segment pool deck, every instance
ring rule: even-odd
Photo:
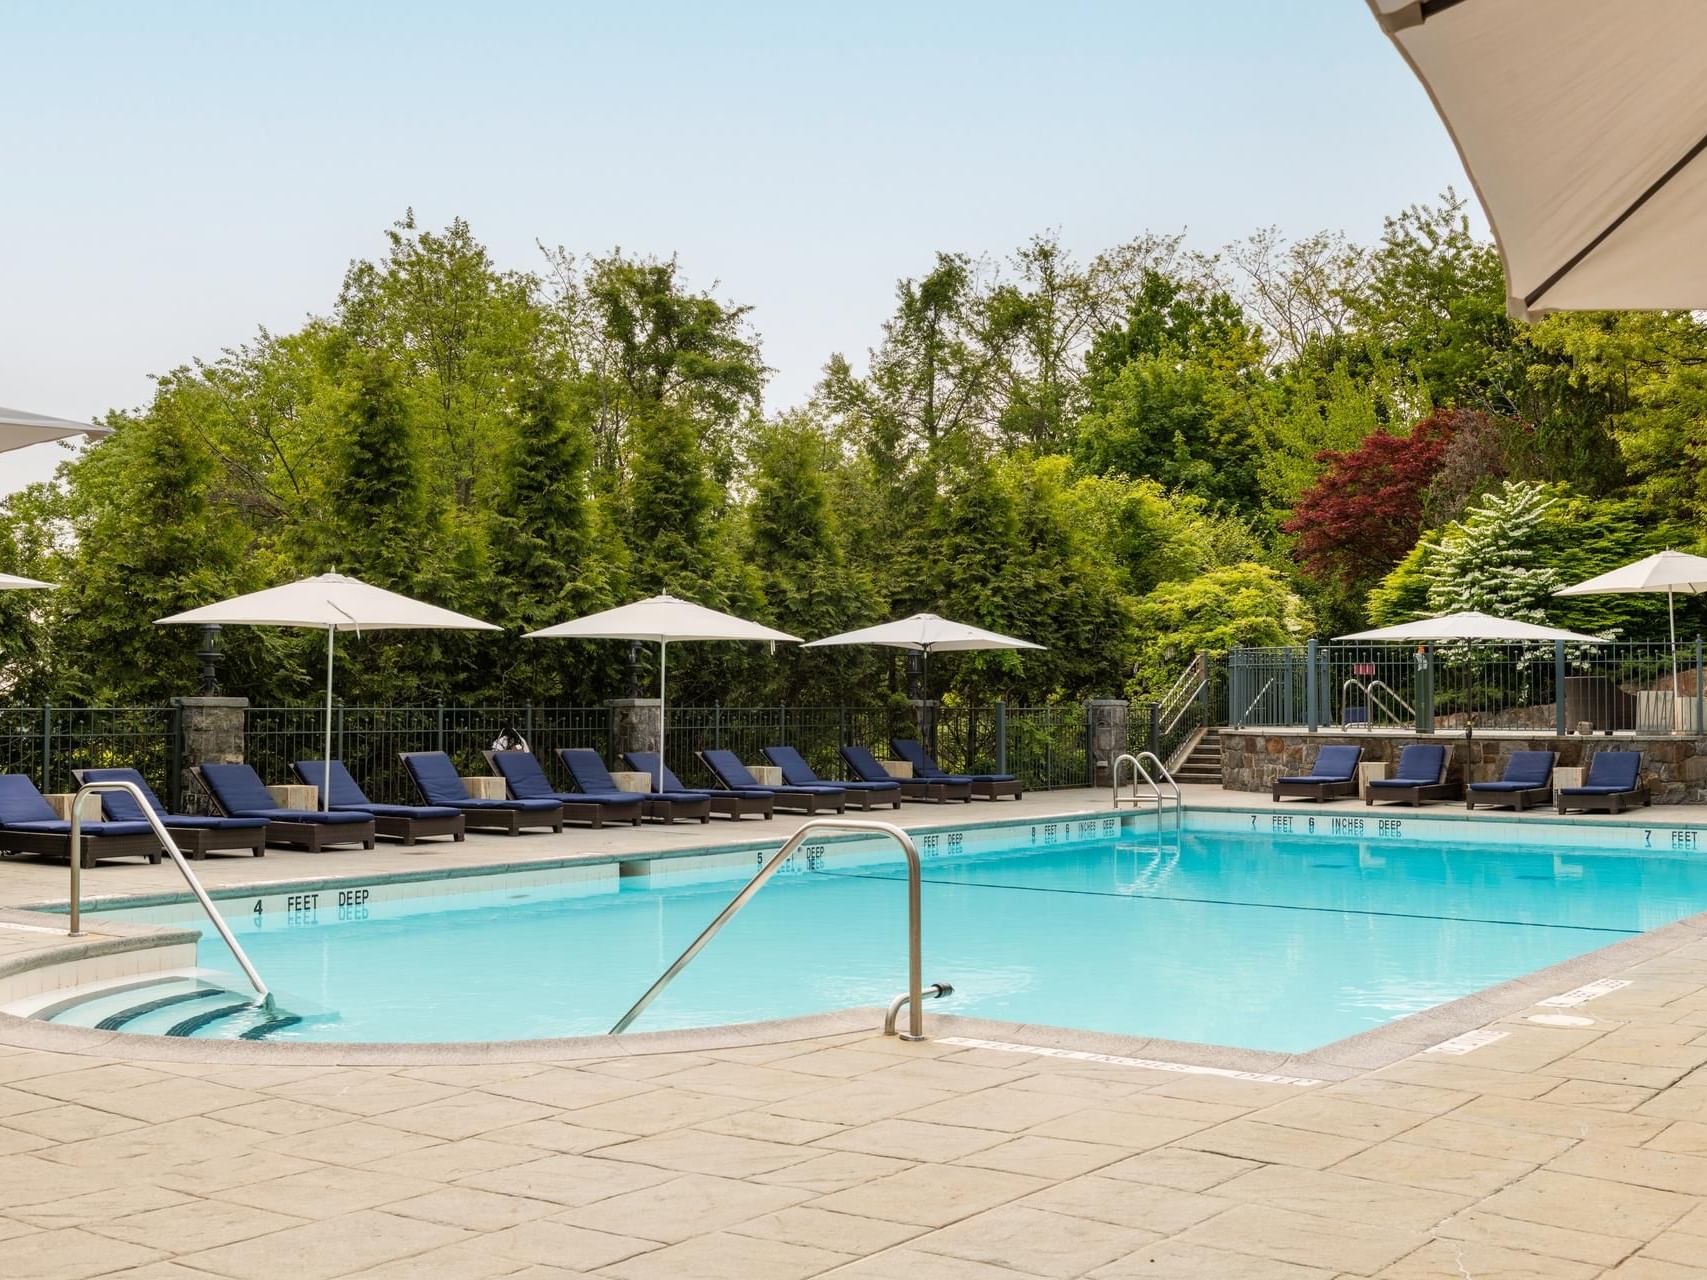
[[[799,1025],[764,1044],[661,1036],[510,1054],[403,1047],[390,1062],[320,1046],[145,1041],[0,1019],[0,1276],[13,1280],[121,1275],[144,1280],[522,1277],[792,1278],[825,1275],[915,1280],[1022,1277],[1464,1280],[1593,1277],[1652,1280],[1707,1276],[1707,916],[1652,934],[1637,959],[1602,964],[1606,984],[1563,1005],[1526,1004],[1449,1043],[1370,1070],[1342,1068],[1306,1085],[1028,1051],[1049,1038],[930,1019],[935,1040],[906,1045],[842,1016]],[[795,823],[481,837],[460,846],[212,860],[196,865],[211,886],[628,854],[784,837]],[[905,808],[905,825],[1049,817],[1108,806],[1104,792],[1053,793],[1014,804]],[[0,864],[0,908],[64,898],[64,867]],[[90,894],[155,894],[178,888],[172,868],[109,864],[84,876]],[[58,943],[50,934],[0,928],[0,956]],[[1264,797],[1191,788],[1189,803],[1268,808]],[[1707,806],[1633,814],[1634,820],[1707,824]]]

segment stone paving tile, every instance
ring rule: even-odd
[[[530,1162],[542,1158],[542,1151],[521,1145],[499,1142],[481,1138],[471,1138],[418,1149],[396,1156],[386,1157],[357,1167],[362,1170],[448,1182],[477,1173]]]
[[[598,1200],[668,1182],[676,1176],[672,1171],[568,1154],[545,1157],[522,1165],[500,1168],[460,1178],[457,1184],[491,1192],[550,1201],[566,1208],[590,1204]]]
[[[499,1142],[567,1154],[576,1154],[633,1140],[634,1134],[611,1130],[590,1128],[561,1120],[548,1118],[505,1127],[488,1132],[485,1137]]]
[[[1650,1148],[1696,1154],[1707,1155],[1707,1124],[1693,1121],[1679,1121],[1670,1125],[1646,1144]]]
[[[1136,1252],[1091,1273],[1094,1280],[1334,1280],[1335,1270],[1242,1254],[1171,1240]]]
[[[708,1119],[745,1109],[750,1105],[749,1100],[680,1090],[667,1089],[581,1108],[571,1113],[575,1123],[627,1134],[645,1136],[695,1124]]]
[[[1420,1248],[1428,1239],[1423,1233],[1381,1225],[1314,1216],[1264,1205],[1241,1204],[1182,1233],[1179,1241],[1297,1264],[1368,1274]]]
[[[1462,1280],[1466,1277],[1505,1280],[1591,1280],[1601,1274],[1599,1266],[1508,1249],[1482,1243],[1434,1240],[1409,1256],[1376,1273],[1376,1280]]]
[[[810,1193],[794,1188],[762,1185],[733,1179],[690,1173],[658,1185],[605,1198],[559,1214],[556,1220],[592,1230],[673,1244],[707,1232],[716,1231],[763,1214],[772,1213],[809,1198]]]
[[[595,1157],[653,1166],[679,1172],[693,1172],[745,1178],[805,1162],[818,1154],[811,1148],[687,1129],[643,1138],[623,1141],[611,1146],[595,1149]]]
[[[114,1187],[48,1200],[32,1206],[5,1205],[8,1215],[24,1226],[37,1229],[51,1229],[105,1222],[131,1214],[196,1202],[191,1196],[147,1184],[122,1184]]]
[[[955,1096],[946,1091],[913,1085],[904,1080],[888,1081],[880,1073],[873,1078],[857,1078],[825,1086],[818,1090],[768,1105],[767,1111],[782,1116],[845,1125],[858,1125],[922,1110],[931,1105],[948,1101]]]
[[[1700,1267],[1688,1266],[1638,1255],[1603,1273],[1607,1280],[1699,1280],[1704,1273]]]
[[[645,1094],[650,1090],[645,1082],[611,1078],[591,1071],[574,1068],[548,1068],[543,1071],[497,1081],[481,1086],[486,1092],[567,1111]]]
[[[1033,1275],[1047,1277],[1077,1277],[1160,1238],[1153,1233],[1100,1221],[1077,1218],[1021,1205],[1008,1205],[986,1211],[917,1239],[912,1247],[926,1252],[946,1254],[973,1262],[1009,1267]]]
[[[357,1116],[370,1117],[455,1096],[458,1090],[453,1087],[391,1074],[349,1069],[343,1069],[305,1078],[286,1081],[264,1088],[262,1092]]]
[[[1472,1204],[1472,1197],[1400,1185],[1333,1172],[1270,1165],[1249,1172],[1215,1187],[1214,1196],[1266,1205],[1286,1210],[1364,1222],[1425,1228]]]
[[[1174,1234],[1230,1208],[1230,1201],[1202,1194],[1161,1187],[1136,1188],[1132,1183],[1088,1175],[1041,1189],[1018,1202],[1026,1207],[1138,1229],[1161,1236]]]
[[[1371,1146],[1331,1168],[1336,1173],[1475,1197],[1487,1196],[1534,1169],[1534,1164],[1395,1140]]]
[[[1660,1234],[1643,1246],[1640,1256],[1687,1265],[1707,1268],[1707,1238],[1674,1229]]]
[[[290,1155],[309,1151],[317,1161],[354,1166],[436,1145],[439,1139],[364,1120],[350,1119],[341,1125],[309,1135],[268,1136],[266,1141],[258,1144],[262,1150]]]
[[[1481,1202],[1481,1207],[1490,1213],[1576,1230],[1649,1237],[1667,1228],[1695,1206],[1694,1199],[1674,1192],[1542,1170],[1530,1174]]]
[[[922,1226],[938,1227],[1040,1190],[1048,1185],[1044,1179],[996,1171],[950,1166],[919,1166],[890,1175],[870,1180],[810,1201],[813,1208]]]
[[[1118,1112],[1094,1107],[1079,1110],[1033,1127],[1032,1132],[1039,1136],[1087,1142],[1106,1142],[1136,1152],[1179,1140],[1206,1128],[1203,1121],[1128,1112]]]
[[[604,1268],[600,1274],[625,1280],[683,1280],[684,1276],[701,1280],[805,1280],[853,1259],[849,1255],[792,1243],[719,1232],[700,1236]]]
[[[1169,1146],[1144,1152],[1098,1170],[1101,1176],[1190,1191],[1203,1191],[1259,1166],[1257,1162],[1209,1152]]]
[[[851,1127],[817,1140],[815,1147],[859,1152],[917,1161],[947,1162],[996,1146],[1008,1140],[1005,1131],[989,1128],[976,1128],[944,1123],[928,1123],[917,1119],[897,1118]]]
[[[1351,1156],[1368,1145],[1365,1141],[1253,1120],[1236,1120],[1180,1138],[1181,1145],[1215,1153],[1267,1163],[1287,1164],[1310,1168],[1325,1168]]]
[[[1025,1274],[1016,1270],[918,1250],[908,1244],[859,1260],[823,1274],[827,1280],[1012,1280]]]
[[[1431,1115],[1439,1115],[1451,1111],[1479,1095],[1471,1091],[1416,1084],[1373,1076],[1366,1076],[1332,1084],[1320,1089],[1316,1096],[1377,1104],[1398,1109],[1419,1111]]]
[[[1558,1086],[1556,1078],[1492,1069],[1482,1065],[1424,1057],[1414,1057],[1376,1071],[1368,1078],[1397,1081],[1510,1098],[1535,1098]]]
[[[320,1166],[272,1180],[251,1183],[212,1193],[218,1199],[306,1218],[327,1218],[424,1195],[435,1189],[433,1184],[422,1179],[337,1167]]]
[[[1491,1123],[1476,1123],[1459,1119],[1457,1112],[1447,1116],[1434,1118],[1406,1132],[1402,1139],[1408,1144],[1436,1147],[1503,1160],[1542,1164],[1569,1149],[1576,1140],[1570,1136],[1545,1134]]]
[[[140,1121],[152,1123],[208,1114],[212,1112],[262,1100],[260,1095],[222,1085],[185,1077],[171,1077],[144,1084],[103,1093],[89,1102],[102,1110]]]
[[[922,1227],[838,1213],[797,1205],[772,1214],[761,1215],[729,1228],[734,1233],[823,1248],[831,1251],[863,1256],[907,1242],[927,1230]]]
[[[1609,1267],[1634,1252],[1643,1241],[1632,1237],[1581,1230],[1506,1217],[1479,1208],[1470,1210],[1446,1220],[1434,1227],[1434,1234],[1445,1239],[1467,1241]]]
[[[143,1121],[86,1106],[50,1103],[43,1099],[45,1105],[42,1109],[7,1117],[4,1127],[8,1130],[18,1131],[48,1140],[52,1143],[66,1143],[118,1133],[142,1127]]]
[[[85,1229],[104,1236],[172,1254],[215,1247],[302,1225],[302,1219],[266,1210],[209,1199],[196,1199],[184,1203],[87,1224]]]
[[[1014,1133],[1024,1131],[1085,1109],[1084,1099],[1076,1097],[1014,1088],[1010,1085],[1001,1085],[904,1111],[906,1119]],[[887,1072],[882,1079],[887,1083],[892,1079]]]
[[[253,1183],[268,1181],[326,1167],[298,1157],[250,1150],[180,1163],[152,1175],[158,1185],[188,1194],[201,1196],[214,1195]]]
[[[471,1238],[469,1232],[370,1210],[319,1221],[243,1242],[191,1253],[177,1259],[186,1265],[241,1280],[275,1280],[285,1271],[295,1280],[325,1280]]]
[[[487,1234],[480,1238],[481,1247],[497,1255],[523,1263],[558,1265],[572,1262],[575,1267],[594,1271],[659,1247],[655,1241],[629,1238],[581,1228],[552,1219],[541,1219]]]
[[[161,1260],[166,1256],[161,1251],[113,1240],[75,1227],[33,1233],[6,1241],[4,1248],[4,1273],[7,1280],[77,1280]]]
[[[1707,1158],[1663,1150],[1583,1142],[1553,1161],[1547,1166],[1551,1171],[1605,1179],[1699,1196],[1707,1195]]]
[[[753,1180],[763,1183],[795,1187],[821,1195],[838,1191],[915,1167],[910,1161],[855,1152],[833,1152],[766,1174],[757,1175]]]
[[[371,1122],[387,1127],[446,1140],[469,1138],[495,1129],[551,1117],[556,1114],[554,1108],[476,1091],[469,1092],[373,1117]]]
[[[777,1115],[761,1110],[753,1110],[715,1117],[700,1122],[693,1127],[699,1130],[758,1140],[804,1145],[841,1130],[846,1126]]]
[[[483,1241],[476,1240],[465,1244],[450,1245],[364,1269],[360,1272],[361,1280],[488,1280],[499,1276],[512,1277],[518,1275],[517,1260],[486,1250]],[[585,1273],[565,1273],[561,1275],[581,1275]]]
[[[1080,1142],[1034,1135],[1022,1135],[961,1157],[953,1163],[1055,1179],[1067,1179],[1112,1165],[1126,1158],[1126,1148],[1103,1144]]]
[[[1341,1099],[1319,1094],[1309,1095],[1266,1108],[1254,1114],[1253,1119],[1263,1123],[1370,1142],[1392,1138],[1424,1122],[1427,1113],[1353,1100]]]
[[[1628,1084],[1620,1084],[1568,1078],[1542,1096],[1545,1101],[1580,1106],[1591,1106],[1620,1111],[1632,1111],[1655,1095],[1655,1089]]]

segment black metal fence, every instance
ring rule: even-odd
[[[464,775],[489,773],[482,754],[507,729],[520,733],[550,770],[557,768],[554,752],[558,747],[590,747],[608,755],[612,742],[612,721],[609,707],[560,707],[525,704],[467,707],[445,706],[333,706],[332,747],[334,758],[343,761],[371,799],[383,803],[415,803],[419,799],[398,757],[407,751],[438,750],[448,753]],[[326,714],[324,704],[247,709],[245,758],[269,781],[290,780],[292,762],[319,759],[324,755]]]
[[[135,767],[164,799],[174,803],[179,797],[181,746],[181,714],[177,706],[0,708],[0,772],[27,774],[44,793],[75,790],[71,770],[92,767]]]

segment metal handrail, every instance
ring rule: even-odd
[[[1160,787],[1143,763],[1146,758],[1153,762],[1171,789],[1177,828],[1183,826],[1183,792],[1165,765],[1155,753],[1145,750],[1136,754],[1124,753],[1115,759],[1113,770],[1113,807],[1118,808],[1124,800],[1136,807],[1143,799],[1138,792],[1139,777],[1148,785],[1154,794],[1158,818],[1164,806],[1165,797]],[[1121,766],[1128,761],[1133,765],[1132,793],[1123,799],[1119,792]]]
[[[1266,696],[1275,683],[1277,677],[1270,677],[1234,722],[1235,727],[1243,728],[1246,724],[1251,713]]]
[[[908,864],[909,964],[908,990],[890,1005],[884,1032],[891,1035],[901,1002],[908,1005],[908,1030],[899,1034],[903,1041],[924,1041],[922,1005],[923,1000],[921,922],[921,859],[912,838],[900,827],[882,821],[835,818],[813,818],[802,825],[759,869],[749,882],[612,1027],[608,1035],[622,1034],[680,972],[750,900],[812,833],[830,829],[888,836],[900,846]],[[937,983],[933,995],[947,994],[952,988]]]
[[[273,996],[189,866],[151,803],[136,784],[121,780],[101,780],[82,783],[72,801],[69,838],[70,868],[70,925],[67,936],[83,936],[81,928],[82,811],[84,797],[98,793],[119,792],[129,794],[135,801],[167,854],[176,865],[268,1011],[274,1008]]]
[[[1157,703],[1157,717],[1159,722],[1175,698],[1179,697],[1179,704],[1161,728],[1163,735],[1170,734],[1196,702],[1207,686],[1207,673],[1201,652],[1181,673],[1174,683]],[[1187,683],[1194,675],[1197,681],[1187,687]]]
[[[1342,685],[1342,716],[1346,701],[1346,692],[1354,687],[1363,694],[1372,710],[1378,710],[1398,725],[1406,721],[1389,706],[1381,701],[1382,696],[1390,697],[1414,721],[1416,710],[1390,686],[1380,679],[1373,680],[1366,685],[1356,676],[1347,679]],[[1342,718],[1341,727],[1346,728],[1346,723]],[[1373,715],[1369,724],[1373,726]]]

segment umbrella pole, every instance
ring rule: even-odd
[[[1673,680],[1673,702],[1670,732],[1676,735],[1678,728],[1679,696],[1680,696],[1675,627],[1674,598],[1672,589],[1668,587],[1668,625],[1671,653],[1671,665]]]
[[[667,686],[667,640],[660,639],[659,706],[659,731],[658,772],[653,781],[653,791],[662,791],[662,772],[667,767],[665,757],[667,726],[666,706]]]
[[[323,810],[330,808],[330,768],[332,760],[333,689],[334,644],[336,628],[328,625],[327,632],[326,677],[326,707],[324,733],[323,775],[321,794],[321,806]]]

